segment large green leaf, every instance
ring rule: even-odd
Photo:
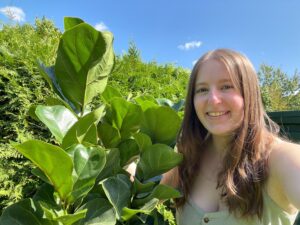
[[[63,93],[61,88],[58,83],[57,79],[54,73],[54,66],[46,67],[42,62],[38,61],[37,65],[40,72],[40,73],[49,84],[52,88],[55,93],[74,110],[74,112],[78,113],[79,112],[76,108],[74,104],[68,99],[66,97]]]
[[[141,131],[151,137],[152,143],[161,143],[171,145],[175,143],[176,137],[180,127],[181,121],[180,117],[178,115],[174,110],[169,107],[165,106],[158,107],[152,107],[147,109],[144,113],[144,119],[141,125]]]
[[[111,177],[105,180],[102,185],[105,193],[108,199],[113,206],[116,212],[117,219],[121,220],[122,213],[122,209],[128,205],[130,200],[131,194],[131,182],[127,176],[122,174],[119,174],[115,177]]]
[[[64,137],[67,132],[73,125],[77,120],[77,118],[70,110],[65,107],[60,105],[54,106],[46,106],[38,105],[35,112],[38,118],[48,127],[51,132],[56,138],[59,143],[61,143]]]
[[[68,30],[79,24],[84,23],[84,21],[82,19],[73,17],[65,17],[64,20],[64,29],[67,30]]]
[[[69,214],[61,216],[55,218],[54,220],[57,221],[61,222],[64,225],[72,225],[76,222],[82,219],[86,216],[87,210],[88,209],[82,209],[84,210],[79,210],[77,211],[73,214]]]
[[[95,124],[92,124],[88,129],[86,133],[84,135],[80,136],[77,137],[78,143],[83,143],[87,146],[92,145],[97,145],[98,143],[98,139],[97,128]]]
[[[151,194],[146,197],[142,199],[136,199],[133,201],[133,205],[136,207],[142,206],[153,199],[165,200],[173,198],[177,198],[181,196],[181,193],[177,190],[169,186],[168,186],[160,184],[156,186],[151,193]]]
[[[57,200],[59,200],[55,196],[54,188],[50,185],[46,183],[45,183],[39,187],[37,191],[33,197],[33,200],[37,202],[43,202],[47,204],[47,205],[53,209],[60,210],[61,210],[61,207],[58,205]]]
[[[105,154],[107,154],[106,157],[107,158],[105,166],[98,176],[97,178],[97,182],[98,182],[110,176],[114,176],[115,175],[121,170],[120,163],[120,154],[118,149],[111,149]]]
[[[30,160],[44,172],[53,185],[55,189],[63,200],[66,199],[67,195],[71,192],[73,184],[72,177],[73,164],[70,156],[62,149],[56,146],[37,140],[31,140],[22,144],[15,146],[17,150]]]
[[[137,97],[134,99],[136,103],[140,105],[143,111],[145,111],[149,108],[158,106],[158,104],[156,100],[153,96],[147,95],[143,95],[138,97]]]
[[[105,165],[106,159],[105,150],[99,147],[90,147],[86,148],[84,145],[79,144],[68,150],[72,157],[73,158],[74,168],[72,176],[73,176],[73,189],[71,194],[68,198],[68,202],[73,202],[78,199],[86,195],[93,187],[95,183],[97,177]]]
[[[139,209],[132,209],[125,207],[123,208],[122,217],[123,220],[128,220],[132,218],[132,217],[138,213],[151,214],[151,213],[155,208],[159,201],[158,199],[153,199],[148,202],[142,207]]]
[[[133,185],[134,185],[134,192],[135,194],[142,193],[148,193],[153,190],[153,189],[155,185],[155,183],[154,182],[150,182],[144,183],[140,182],[137,177],[135,177]]]
[[[113,37],[110,32],[99,32],[91,26],[85,23],[80,23],[70,29],[65,31],[61,38],[57,53],[57,57],[55,65],[55,73],[56,79],[65,97],[71,101],[79,112],[83,112],[85,107],[91,102],[93,98],[103,92],[107,83],[108,74],[110,73],[114,63],[114,55],[112,47]]]
[[[152,145],[151,139],[148,135],[144,134],[141,132],[133,134],[133,136],[139,147],[140,152],[141,152],[146,148]]]
[[[132,160],[138,156],[140,152],[139,150],[139,146],[137,144],[135,140],[131,139],[128,139],[124,141],[118,146],[120,153],[120,163],[121,167],[125,166],[126,165],[131,162],[132,162]]]
[[[59,98],[49,97],[45,99],[45,105],[49,106],[53,106],[58,105],[64,106],[68,109],[76,116],[77,116],[76,113],[73,112],[73,110],[68,103],[61,99]]]
[[[85,209],[87,209],[87,212],[86,217],[77,223],[73,224],[76,225],[115,225],[116,223],[116,219],[114,210],[112,206],[106,199],[101,198],[97,198],[88,202],[81,207],[80,206],[80,210]]]
[[[74,214],[66,214],[66,211],[62,209],[61,204],[59,204],[60,200],[56,198],[55,198],[56,193],[54,191],[53,187],[47,184],[43,184],[38,190],[33,199],[35,202],[39,202],[40,205],[44,212],[44,217],[48,218],[47,219],[56,221],[60,222],[64,225],[71,225],[75,222],[85,217],[86,213],[86,209],[76,211]]]
[[[51,184],[51,182],[45,174],[40,168],[36,167],[32,169],[31,172],[31,173],[39,178],[46,183]]]
[[[99,137],[106,149],[107,148],[112,148],[117,147],[121,140],[121,135],[118,129],[105,122],[98,124],[98,131]]]
[[[138,175],[137,175],[140,179],[142,176],[144,180],[146,180],[155,176],[163,174],[177,165],[182,161],[183,157],[182,155],[173,151],[173,149],[166,145],[162,144],[155,144],[153,145],[148,147],[143,151],[141,155],[140,160],[137,166],[137,171]],[[142,171],[142,175],[140,174],[140,170]]]
[[[133,133],[137,131],[140,127],[140,125],[142,118],[143,113],[140,106],[136,104],[131,103],[121,98],[115,98],[111,100],[111,103],[109,111],[105,119],[108,120],[111,125],[119,130],[121,134],[122,140],[126,139],[131,136],[131,133]]]
[[[5,209],[1,217],[0,218],[0,224],[3,225],[15,225],[13,224],[20,225],[59,225],[59,223],[55,221],[51,221],[43,218],[43,211],[39,204],[31,199],[24,199],[26,200],[21,200],[21,201],[12,205]]]
[[[104,108],[104,106],[102,106],[97,109],[93,111],[81,118],[69,129],[64,138],[62,142],[62,147],[65,149],[75,144],[80,144],[86,142],[92,143],[93,144],[97,144],[97,130],[95,126],[99,121],[101,118],[103,114]]]
[[[54,192],[54,188],[50,185],[46,183],[43,184],[43,185],[39,187],[33,198],[34,201],[39,203],[44,212],[44,214],[43,218],[46,218],[50,220],[57,220],[55,219],[59,217],[65,215],[65,211],[62,207],[61,201],[58,196],[56,192]]]
[[[110,103],[110,102],[112,99],[117,97],[118,98],[122,98],[122,96],[120,92],[116,89],[109,85],[107,85],[104,91],[101,95],[101,99],[106,103]]]

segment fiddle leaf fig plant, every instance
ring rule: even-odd
[[[181,121],[177,111],[171,107],[154,100],[150,97],[140,97],[130,100],[123,98],[119,91],[108,85],[107,81],[114,64],[113,37],[110,32],[99,32],[79,18],[66,17],[64,22],[65,30],[60,40],[55,65],[48,67],[38,62],[41,75],[47,80],[59,99],[50,99],[47,105],[40,105],[32,107],[30,111],[31,115],[42,122],[49,130],[55,139],[55,145],[38,140],[30,140],[14,146],[18,151],[33,162],[36,167],[32,172],[44,182],[36,192],[33,198],[25,199],[6,208],[0,218],[0,225],[9,225],[13,224],[28,225],[38,224],[47,225],[85,225],[92,224],[103,225],[128,224],[132,225],[137,224],[165,224],[163,220],[157,218],[159,214],[156,208],[158,203],[173,198],[181,197],[176,189],[159,183],[161,175],[179,164],[182,160],[182,155],[174,151],[176,137]],[[136,171],[132,174],[128,173],[127,169],[133,162],[136,166]],[[101,103],[96,107],[92,104],[95,96],[101,99]]]

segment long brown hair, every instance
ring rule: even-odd
[[[186,98],[183,122],[177,140],[177,147],[179,152],[183,154],[184,158],[183,162],[178,168],[179,184],[183,192],[183,197],[179,199],[175,200],[177,207],[182,206],[186,201],[191,191],[195,178],[200,167],[201,159],[205,147],[205,143],[208,132],[199,120],[196,114],[193,100],[195,91],[195,82],[199,71],[204,62],[210,59],[214,59],[224,64],[229,73],[235,87],[240,91],[244,101],[244,119],[241,125],[237,130],[231,143],[228,151],[226,151],[223,161],[223,167],[218,176],[217,188],[220,188],[222,192],[222,198],[224,198],[230,212],[239,215],[247,217],[256,215],[261,219],[263,207],[262,188],[268,174],[267,169],[267,160],[269,147],[279,131],[278,126],[272,121],[269,118],[264,110],[261,97],[257,75],[253,66],[247,57],[237,52],[227,49],[219,49],[209,52],[202,56],[195,65],[191,74]]]

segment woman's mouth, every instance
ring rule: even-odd
[[[207,112],[206,114],[211,117],[219,117],[225,115],[229,113],[229,111],[221,111],[217,112]]]

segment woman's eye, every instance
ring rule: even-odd
[[[222,88],[223,90],[232,89],[234,87],[231,85],[223,85]]]
[[[206,88],[198,88],[196,91],[196,93],[203,93],[208,91],[208,89]]]

